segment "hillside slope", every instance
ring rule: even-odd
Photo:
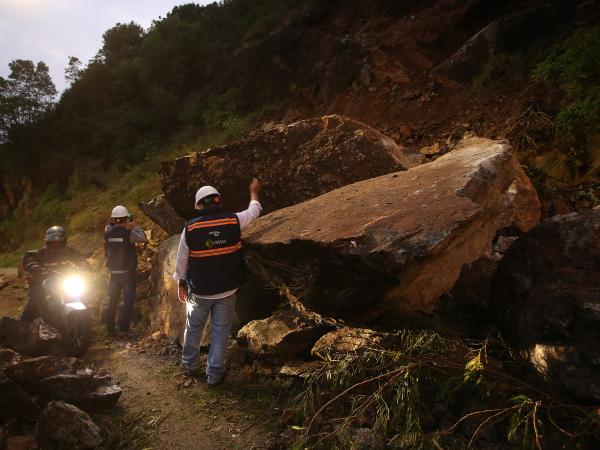
[[[600,8],[597,1],[531,0],[524,1],[460,0],[290,2],[235,0],[219,5],[178,7],[146,31],[134,24],[119,24],[105,33],[103,46],[74,84],[63,95],[55,109],[39,122],[13,130],[9,141],[0,147],[0,211],[2,247],[7,250],[37,236],[48,220],[65,222],[76,233],[97,230],[113,202],[136,202],[159,191],[155,173],[161,159],[236,139],[263,122],[283,123],[326,114],[343,114],[377,128],[403,145],[443,152],[467,131],[494,138],[508,137],[537,176],[543,198],[558,197],[554,186],[575,185],[575,197],[566,189],[562,209],[582,191],[576,186],[585,181],[584,203],[596,203],[598,160],[596,134],[587,127],[569,144],[557,142],[552,118],[560,112],[566,96],[562,90],[532,79],[531,72],[551,54],[550,49],[580,29],[594,29]]]

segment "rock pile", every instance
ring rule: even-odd
[[[118,401],[121,394],[121,388],[113,383],[110,376],[97,374],[90,368],[84,367],[79,359],[48,355],[34,357],[26,356],[39,354],[43,350],[59,348],[49,344],[58,339],[56,330],[52,327],[39,319],[31,324],[3,317],[0,321],[0,344],[11,348],[0,347],[0,418],[6,427],[3,431],[8,434],[31,427],[34,423],[38,446],[43,449],[67,448],[82,449],[100,448],[101,442],[98,427],[92,422],[87,412],[100,412],[112,409]],[[24,354],[20,354],[16,349],[22,350]]]

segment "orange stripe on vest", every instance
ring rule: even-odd
[[[242,243],[240,242],[232,246],[215,249],[211,250],[191,251],[189,252],[189,256],[195,258],[215,256],[232,253],[236,252],[242,248]]]
[[[221,220],[208,221],[195,223],[188,226],[187,230],[190,231],[201,228],[205,228],[223,225],[235,225],[239,222],[235,219],[219,219]]]

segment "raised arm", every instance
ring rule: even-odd
[[[240,223],[240,227],[242,230],[259,217],[262,211],[262,207],[259,201],[259,196],[261,188],[260,181],[254,177],[249,186],[250,200],[249,206],[245,211],[239,212],[237,214]]]

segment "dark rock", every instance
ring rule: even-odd
[[[368,329],[360,328],[343,327],[325,334],[316,342],[311,351],[312,356],[316,358],[324,358],[327,354],[346,353],[353,353],[367,349],[382,348],[391,342],[392,336],[386,333],[383,333]]]
[[[58,355],[63,354],[61,339],[61,335],[56,328],[39,318],[31,322],[21,321],[7,317],[0,318],[0,345],[7,347],[21,354],[35,356],[47,354]]]
[[[262,200],[265,213],[310,199],[331,190],[351,183],[394,171],[405,170],[421,163],[424,157],[417,152],[400,146],[390,138],[366,125],[342,116],[325,116],[253,133],[248,138],[231,144],[163,163],[160,172],[162,186],[166,199],[180,216],[188,219],[197,215],[193,208],[195,191],[203,185],[214,185],[222,195],[224,204],[229,209],[238,211],[246,209],[248,204],[248,184],[252,175],[260,176],[264,188]]]
[[[549,218],[517,240],[510,248],[500,263],[492,281],[492,297],[500,326],[507,342],[530,358],[539,371],[552,381],[562,385],[577,399],[596,403],[600,403],[600,208],[586,213],[575,213]]]
[[[42,450],[52,450],[60,448],[79,450],[94,449],[98,448],[102,445],[102,440],[99,427],[95,424],[87,413],[70,404],[60,401],[54,401],[49,403],[43,411],[41,416],[36,426],[36,436]]]
[[[46,322],[41,318],[37,318],[31,323],[30,334],[29,349],[27,353],[34,356],[43,355],[52,355],[61,356],[64,354],[61,333],[53,326]]]
[[[482,336],[495,325],[495,316],[491,298],[491,281],[498,264],[497,260],[487,256],[484,256],[470,264],[465,264],[462,269],[458,280],[450,292],[442,298],[443,309],[445,320],[454,331],[472,336]]]
[[[6,375],[22,387],[26,389],[43,379],[49,377],[59,374],[60,365],[56,358],[49,356],[42,356],[42,357],[27,359],[23,360],[16,364],[9,367],[5,370]]]
[[[1,371],[10,366],[19,362],[20,360],[20,355],[14,351],[10,349],[6,348],[0,348],[0,371]]]
[[[169,205],[163,194],[148,201],[143,201],[139,203],[139,208],[154,222],[171,235],[178,234],[182,232],[185,222],[185,220],[178,216],[174,209]]]
[[[30,323],[3,316],[0,320],[0,345],[1,345],[21,354],[27,353],[30,347]]]
[[[253,321],[244,326],[238,333],[238,340],[252,358],[273,362],[284,362],[300,358],[308,355],[310,350],[319,337],[323,335],[328,329],[322,325],[318,325],[300,317],[291,311],[279,311],[267,319]]]
[[[112,384],[111,376],[96,376],[88,374],[60,374],[41,380],[37,388],[41,397],[47,402],[55,400],[62,400],[76,405],[87,411],[100,411],[110,409],[116,404],[122,392],[119,386]]]
[[[10,379],[2,372],[0,372],[0,419],[6,420],[12,417],[18,417],[28,421],[35,422],[41,412],[40,408],[24,390]]]
[[[351,325],[362,324],[384,314],[389,318],[410,320],[412,315],[426,315],[438,308],[440,296],[450,291],[459,277],[462,266],[490,252],[498,230],[512,227],[525,232],[539,221],[540,204],[534,189],[508,144],[480,138],[469,138],[435,161],[404,171],[352,184],[303,203],[263,216],[249,227],[245,240],[246,254],[250,264],[272,285],[284,292],[294,308],[314,311],[322,316],[347,320]]]

